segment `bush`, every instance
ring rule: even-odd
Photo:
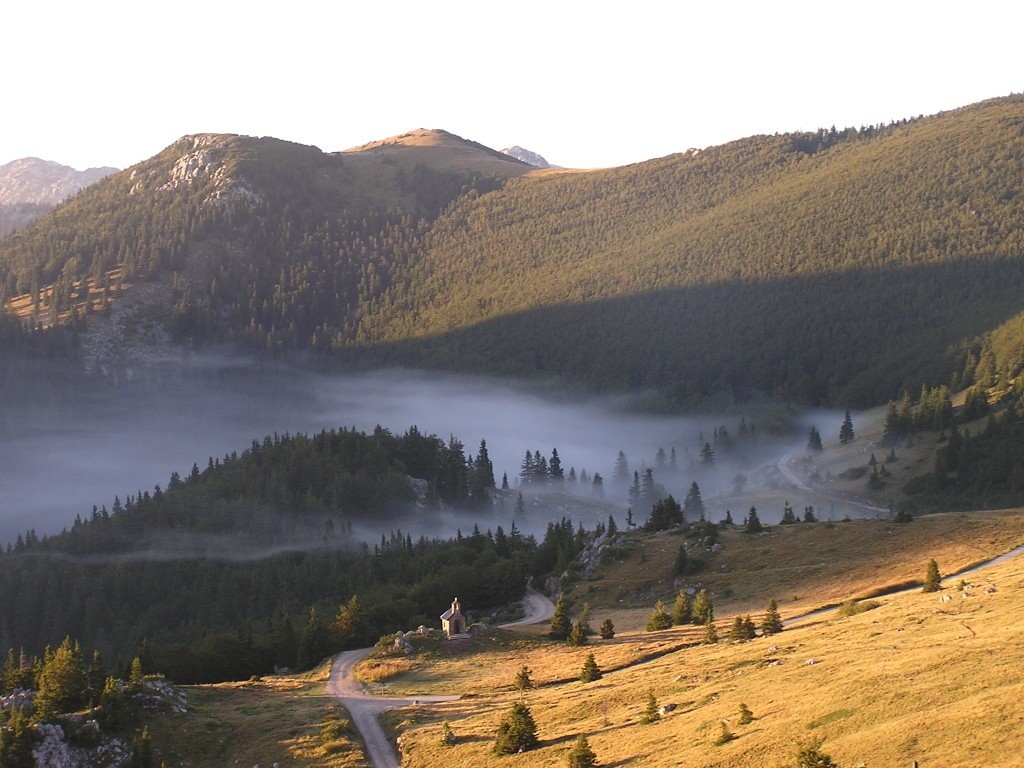
[[[842,604],[837,610],[840,616],[849,617],[880,607],[881,603],[875,600],[864,600],[858,601],[850,599]]]

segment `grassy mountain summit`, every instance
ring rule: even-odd
[[[419,130],[335,154],[274,139],[212,135],[185,137],[154,158],[106,180],[0,245],[0,295],[8,311],[41,324],[77,323],[146,283],[162,290],[154,315],[176,341],[192,345],[225,341],[274,353],[305,348],[330,358],[357,349],[371,360],[564,378],[609,389],[659,389],[677,404],[723,394],[741,398],[753,392],[817,403],[877,403],[925,383],[948,382],[983,345],[978,340],[1021,313],[1024,149],[1024,97],[1010,96],[927,118],[865,128],[755,137],[621,168],[593,171],[537,171],[503,154],[442,131]]]

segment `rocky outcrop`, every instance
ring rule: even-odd
[[[540,168],[550,168],[552,167],[545,158],[538,154],[517,145],[501,150],[502,153],[508,155],[532,166]]]

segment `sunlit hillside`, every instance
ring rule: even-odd
[[[563,765],[578,733],[586,734],[602,765],[626,766],[794,765],[799,744],[823,739],[821,749],[843,767],[871,765],[1015,766],[1019,758],[1005,747],[1024,738],[1017,702],[1024,690],[1021,673],[1024,609],[1019,596],[1024,583],[1024,565],[1018,560],[966,578],[962,590],[958,579],[947,580],[940,594],[911,593],[880,600],[880,607],[846,618],[833,613],[773,636],[737,644],[724,640],[712,646],[696,645],[611,674],[594,683],[560,682],[526,692],[525,700],[537,724],[540,748],[516,756],[517,765]],[[518,694],[508,689],[517,666],[508,664],[508,685],[453,704],[398,713],[391,719],[404,735],[405,758],[411,766],[432,766],[453,758],[482,765],[504,764],[490,753],[498,723]],[[517,656],[514,663],[528,665],[542,684],[554,668],[566,677],[582,668],[582,652],[544,644]],[[609,666],[617,645],[640,640],[634,635],[590,644],[599,666]],[[656,724],[640,723],[648,691],[660,705],[675,705]],[[460,740],[452,748],[439,746],[440,722],[448,721]],[[751,709],[752,723],[741,722],[740,704]],[[732,616],[718,616],[720,629],[727,630]]]

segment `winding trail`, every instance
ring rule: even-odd
[[[891,510],[873,505],[864,500],[848,495],[830,492],[817,488],[812,488],[802,481],[792,470],[789,465],[792,461],[792,454],[788,453],[780,457],[776,464],[778,469],[788,481],[792,483],[798,490],[819,495],[830,500],[857,507],[876,513],[890,514]]]
[[[388,710],[408,706],[450,701],[459,699],[460,695],[433,695],[397,697],[376,696],[368,693],[353,674],[355,666],[372,651],[372,647],[343,652],[335,658],[326,687],[326,692],[346,707],[354,724],[363,738],[367,756],[374,768],[401,768],[400,759],[387,738],[379,722],[380,714]],[[533,624],[549,620],[554,613],[554,605],[547,597],[529,587],[524,602],[525,615],[522,619],[501,625],[501,628],[511,628]]]
[[[397,697],[376,696],[367,692],[353,674],[354,666],[374,649],[365,648],[344,652],[335,658],[326,688],[328,694],[335,698],[348,709],[353,723],[361,734],[365,744],[367,756],[374,768],[401,768],[400,759],[385,735],[379,721],[380,714],[388,710],[413,705],[458,700],[460,695],[433,695]],[[524,600],[525,616],[519,620],[500,625],[501,628],[512,628],[534,624],[550,620],[554,611],[554,605],[547,597],[529,587]],[[955,573],[944,575],[944,580],[973,573],[1024,554],[1024,544],[1008,552]],[[785,619],[782,625],[790,627],[835,611],[837,606],[828,606]],[[798,487],[809,490],[785,469],[786,456],[779,460],[779,469]],[[888,598],[920,590],[918,586],[883,595]],[[647,659],[613,671],[610,674],[647,663],[655,659]],[[880,509],[864,505],[859,505],[869,509]]]

